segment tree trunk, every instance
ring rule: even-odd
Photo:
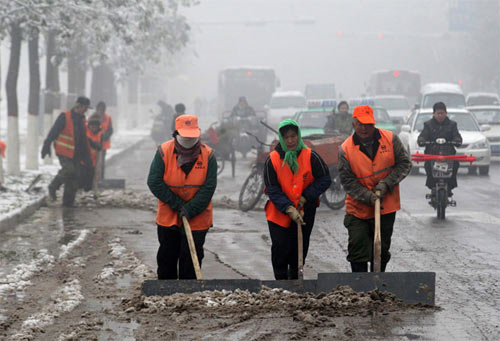
[[[12,175],[20,175],[19,139],[18,118],[17,84],[19,71],[22,35],[21,29],[18,22],[15,22],[10,25],[10,32],[11,44],[9,64],[6,85],[7,104],[8,110],[8,116],[7,167],[8,172]]]
[[[26,150],[26,169],[38,170],[38,127],[39,113],[40,91],[40,71],[38,47],[39,47],[39,32],[37,28],[32,28],[28,44],[29,52],[29,68],[30,82],[28,108],[28,118]]]
[[[68,57],[68,86],[67,107],[72,107],[74,104],[77,97],[80,96],[85,95],[86,83],[86,53],[85,49],[80,42],[77,42],[75,48],[73,49]]]
[[[115,79],[113,71],[108,65],[103,64],[92,68],[91,100],[95,106],[99,101],[103,101],[109,106],[116,106],[117,98],[117,92],[115,83]]]
[[[59,74],[59,63],[56,59],[56,30],[49,30],[47,37],[46,69],[45,103],[44,110],[44,136],[46,136],[50,130],[53,122],[52,118],[54,110],[61,111],[66,108],[61,108],[61,104]],[[52,164],[52,157],[46,156],[44,160],[44,164]]]

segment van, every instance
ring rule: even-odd
[[[421,109],[425,109],[432,108],[436,102],[444,102],[447,108],[457,108],[462,109],[466,107],[466,102],[465,97],[461,88],[459,85],[451,83],[428,83],[421,88],[420,93],[417,104],[417,108]]]

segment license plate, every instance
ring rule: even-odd
[[[448,163],[444,162],[435,162],[433,167],[434,169],[434,170],[442,172],[447,172],[448,168]]]
[[[492,145],[491,147],[491,151],[494,152],[500,152],[500,145]]]

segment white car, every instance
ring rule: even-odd
[[[472,92],[467,95],[466,100],[466,104],[469,108],[469,106],[490,105],[500,105],[500,99],[498,95],[499,94],[494,93],[482,92]]]
[[[301,110],[306,109],[306,100],[304,95],[299,91],[279,91],[281,92],[276,92],[272,95],[267,116],[267,123],[274,128],[277,129],[279,123],[285,119],[293,117],[295,113]]]
[[[458,123],[458,128],[463,140],[462,145],[457,150],[457,155],[471,155],[475,156],[477,160],[471,164],[468,162],[461,162],[459,167],[468,168],[470,173],[475,173],[478,167],[480,175],[487,175],[489,172],[491,155],[490,146],[488,140],[481,130],[487,130],[488,126],[480,126],[473,114],[464,109],[448,109],[448,118]],[[424,147],[417,146],[417,139],[423,128],[425,122],[432,118],[433,113],[431,109],[424,109],[418,111],[411,116],[407,122],[407,124],[402,126],[399,135],[402,142],[406,147],[410,154],[418,153],[424,153]],[[423,167],[424,163],[419,163],[413,162],[413,172],[418,172],[419,167]]]
[[[479,123],[490,126],[490,129],[483,131],[488,140],[490,144],[491,154],[493,156],[500,156],[500,105],[490,105],[486,106],[473,106],[466,108],[474,114]]]
[[[397,124],[402,124],[407,118],[411,111],[411,109],[407,97],[402,95],[385,95],[381,96],[376,96],[372,97],[374,105],[385,108],[390,116],[392,121]]]

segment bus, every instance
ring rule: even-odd
[[[219,114],[229,111],[238,103],[238,97],[245,96],[249,105],[253,107],[256,111],[263,111],[265,106],[269,105],[271,97],[279,85],[279,81],[275,73],[274,69],[266,67],[230,67],[219,72],[218,81],[218,106]]]
[[[367,91],[369,96],[392,95],[403,95],[407,97],[410,103],[416,103],[417,98],[421,87],[421,78],[419,72],[406,70],[380,70],[371,73],[369,84]]]

